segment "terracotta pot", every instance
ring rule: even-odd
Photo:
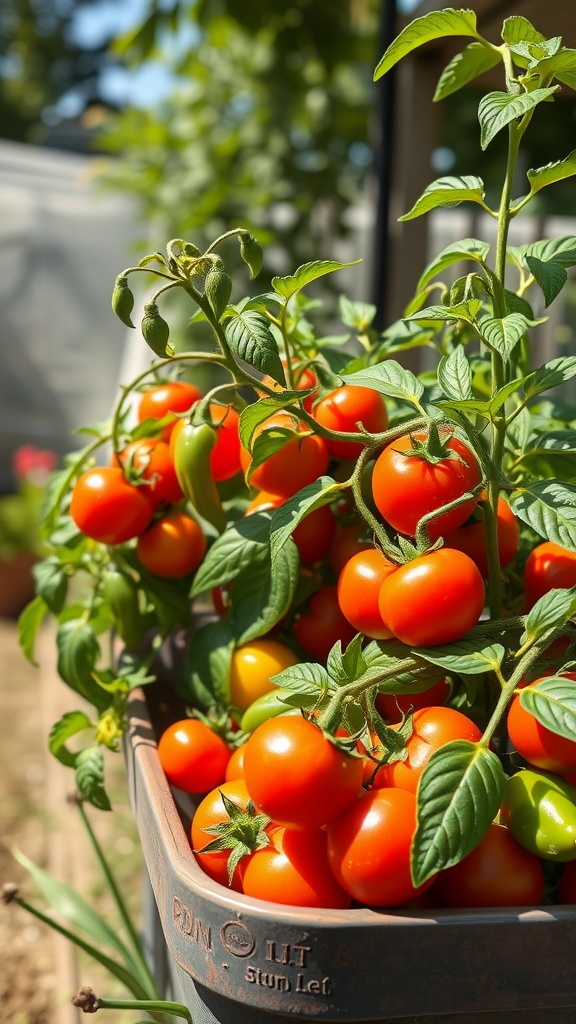
[[[28,603],[33,599],[35,592],[35,584],[32,569],[37,560],[37,556],[23,551],[5,560],[0,559],[0,617],[14,619],[18,617]]]
[[[317,911],[281,906],[234,894],[208,878],[197,866],[188,843],[189,824],[194,805],[186,795],[170,789],[158,761],[154,724],[163,711],[156,686],[134,691],[130,703],[130,724],[126,747],[131,797],[168,955],[173,988],[201,1024],[269,1024],[286,1019],[371,1022],[381,1024],[401,1018],[426,1024],[574,1024],[576,1017],[576,907],[456,911],[381,912],[368,909]]]

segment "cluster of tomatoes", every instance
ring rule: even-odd
[[[474,720],[451,704],[452,684],[443,677],[422,693],[377,695],[374,708],[398,742],[398,756],[390,757],[376,729],[359,740],[340,728],[331,736],[316,724],[317,713],[290,706],[286,693],[272,681],[277,674],[303,660],[324,663],[338,640],[344,649],[358,633],[378,641],[397,639],[410,647],[450,643],[465,635],[481,616],[489,574],[480,469],[472,450],[450,430],[401,434],[377,451],[367,471],[366,501],[370,511],[388,531],[414,541],[412,556],[402,565],[386,556],[348,499],[312,509],[293,531],[306,593],[270,635],[236,647],[232,655],[225,725],[199,714],[175,723],[160,737],[159,757],[170,783],[201,798],[194,816],[191,841],[199,865],[214,879],[248,895],[285,904],[324,907],[423,905],[436,906],[534,905],[543,899],[546,857],[567,861],[557,898],[568,903],[576,897],[576,847],[550,856],[545,847],[554,823],[543,826],[548,838],[527,841],[521,829],[530,797],[509,804],[469,856],[415,889],[410,872],[411,847],[416,825],[416,794],[420,777],[433,752],[452,740],[480,741],[482,733]],[[110,465],[85,470],[72,489],[70,513],[80,531],[104,545],[132,545],[140,571],[167,579],[192,577],[208,550],[212,535],[195,506],[198,493],[204,503],[221,483],[237,481],[243,516],[277,508],[328,471],[343,480],[365,447],[358,423],[373,436],[387,431],[388,413],[383,396],[369,388],[344,385],[315,401],[313,373],[304,369],[296,385],[307,392],[303,405],[320,426],[348,435],[342,440],[321,436],[283,409],[260,424],[255,432],[287,427],[294,433],[288,443],[252,468],[252,454],[240,444],[238,411],[231,405],[211,403],[210,452],[199,450],[189,414],[203,397],[195,385],[179,381],[152,385],[141,396],[134,435],[113,453]],[[546,731],[514,698],[508,716],[508,736],[530,769],[551,773],[576,813],[570,782],[576,782],[576,743]],[[576,555],[545,542],[532,549],[524,570],[525,608],[552,588],[576,584]],[[501,569],[514,559],[519,546],[519,525],[504,497],[499,499],[497,519],[498,553]],[[211,594],[216,613],[226,615],[227,592],[220,587]],[[425,543],[415,546],[421,521],[426,522]]]

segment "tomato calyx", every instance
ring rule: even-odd
[[[379,769],[385,765],[407,760],[408,756],[408,749],[407,745],[413,733],[413,714],[402,715],[402,721],[394,726],[389,726],[381,719],[377,721],[375,715],[372,724],[372,738],[377,741],[371,748],[367,748],[364,755],[368,760],[374,762],[374,770],[367,781],[366,786],[370,788]]]
[[[227,744],[232,747],[240,746],[245,739],[244,735],[240,733],[234,720],[228,711],[219,706],[213,706],[206,715],[200,710],[196,708],[192,709],[190,717],[200,721],[209,728],[217,735],[224,739]]]
[[[244,809],[233,802],[220,788],[219,792],[229,820],[205,827],[204,831],[217,837],[201,848],[193,850],[194,854],[207,854],[230,850],[230,854],[227,861],[227,871],[229,884],[231,885],[234,873],[243,858],[270,845],[270,836],[266,830],[272,820],[266,815],[257,811],[251,799]]]
[[[446,460],[457,461],[464,465],[464,461],[459,453],[449,446],[453,436],[453,430],[449,428],[444,428],[442,437],[437,423],[431,419],[426,429],[424,437],[419,437],[410,432],[411,449],[400,452],[404,458],[418,458],[431,465],[435,465]]]

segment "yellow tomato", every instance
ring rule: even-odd
[[[259,639],[236,648],[232,657],[230,683],[230,700],[232,705],[241,711],[246,710],[256,699],[275,688],[270,678],[283,670],[298,663],[299,659],[291,649],[281,642],[270,639]]]

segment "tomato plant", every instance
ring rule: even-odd
[[[416,792],[423,771],[434,751],[454,740],[467,740],[473,743],[481,740],[482,732],[472,720],[461,712],[450,707],[428,707],[416,709],[411,718],[411,733],[405,743],[405,758],[392,761],[379,768],[374,777],[373,785],[378,788],[392,786]]]
[[[450,694],[450,685],[446,679],[441,679],[423,691],[412,693],[398,693],[394,694],[384,693],[378,694],[375,700],[375,706],[377,711],[388,724],[393,724],[401,721],[402,717],[410,712],[423,708],[436,707],[445,704]]]
[[[70,514],[77,527],[87,536],[103,544],[118,545],[140,535],[151,521],[154,511],[154,503],[145,486],[133,486],[125,478],[121,470],[116,467],[104,467],[85,470],[73,486],[70,504]]]
[[[521,704],[521,694],[517,694],[510,703],[507,719],[507,729],[509,738],[523,758],[533,766],[565,776],[576,771],[576,737],[572,739],[560,735],[545,726]],[[576,672],[562,673],[562,678],[576,680]],[[528,691],[534,689],[540,680],[536,680],[524,689]]]
[[[257,429],[256,436],[261,436],[263,432],[284,431],[296,431],[296,436],[289,440],[280,450],[273,453],[259,465],[252,470],[252,456],[245,448],[241,449],[240,457],[242,468],[245,474],[249,474],[249,483],[255,488],[285,497],[290,497],[323,474],[328,467],[329,453],[326,441],[317,435],[297,430],[297,425],[290,414],[280,412],[265,420],[263,425]]]
[[[137,413],[139,423],[149,419],[163,419],[171,414],[184,413],[191,409],[202,397],[202,393],[195,385],[182,381],[172,381],[150,387],[145,390],[139,402]],[[178,420],[175,415],[161,430],[160,435],[167,442]]]
[[[146,481],[149,492],[158,507],[179,502],[183,496],[177,477],[169,446],[166,442],[153,438],[143,438],[131,442],[122,449],[117,458],[113,457],[113,465],[120,463],[129,474],[134,475],[135,481]]]
[[[328,739],[317,725],[301,716],[284,716],[267,719],[252,733],[246,744],[244,759],[244,777],[249,794],[256,806],[275,822],[288,828],[320,828],[334,818],[357,797],[362,781],[362,760],[341,749]]]

